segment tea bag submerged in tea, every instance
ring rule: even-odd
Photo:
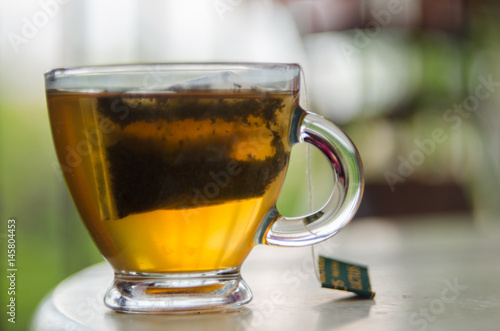
[[[160,209],[180,209],[201,207],[262,196],[270,185],[283,170],[287,162],[289,146],[284,146],[286,139],[279,134],[292,109],[293,95],[282,95],[264,96],[257,94],[175,94],[141,93],[143,94],[101,95],[96,102],[99,116],[107,118],[116,124],[116,130],[103,137],[109,181],[117,217],[122,218],[128,215]]]

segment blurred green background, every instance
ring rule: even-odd
[[[0,307],[7,305],[7,219],[16,218],[16,303],[16,325],[8,324],[2,311],[1,330],[27,330],[33,313],[46,294],[68,275],[102,260],[81,223],[65,187],[54,168],[56,160],[49,129],[44,96],[43,72],[54,67],[135,62],[241,61],[298,62],[304,68],[310,108],[336,122],[352,137],[362,157],[366,174],[366,192],[358,217],[386,216],[398,221],[408,220],[414,215],[457,213],[471,215],[475,225],[491,235],[499,235],[500,131],[500,87],[492,85],[490,94],[473,105],[474,111],[453,111],[472,102],[482,78],[500,83],[500,6],[496,1],[448,0],[354,1],[332,0],[310,1],[209,1],[79,1],[48,0],[15,2],[2,0],[0,6],[0,252],[2,270],[0,280]],[[286,215],[296,215],[309,210],[308,202],[305,146],[295,149],[279,208]],[[332,176],[322,155],[312,150],[311,172],[315,208],[325,201]],[[435,143],[431,153],[425,153],[414,140],[427,141],[437,128],[447,138]],[[401,172],[402,162],[413,162],[411,174]]]

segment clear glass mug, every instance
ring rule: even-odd
[[[260,244],[279,246],[307,246],[323,241],[334,235],[351,220],[359,205],[363,189],[363,176],[360,158],[351,140],[334,123],[301,108],[301,67],[296,64],[235,63],[141,64],[55,69],[45,74],[48,109],[53,139],[61,170],[79,213],[98,248],[115,272],[114,281],[104,297],[105,304],[115,310],[125,312],[167,312],[233,309],[249,302],[253,295],[239,273],[241,265],[254,246]],[[284,181],[292,145],[305,141],[319,148],[331,163],[336,183],[328,202],[319,210],[309,215],[291,218],[280,215],[275,205]]]

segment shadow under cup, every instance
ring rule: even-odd
[[[105,298],[106,305],[116,310],[141,312],[211,310],[237,307],[251,300],[251,292],[240,276],[240,266],[255,244],[265,243],[270,226],[279,218],[275,205],[284,180],[290,153],[298,123],[306,114],[299,106],[299,67],[295,65],[262,66],[180,65],[129,65],[52,70],[46,74],[47,101],[53,138],[62,173],[83,221],[102,254],[115,270],[115,279]]]

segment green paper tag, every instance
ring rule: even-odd
[[[375,294],[371,289],[367,267],[336,260],[319,256],[318,263],[321,283],[323,288],[328,288],[347,291],[355,293],[360,297],[369,298],[373,298]]]

